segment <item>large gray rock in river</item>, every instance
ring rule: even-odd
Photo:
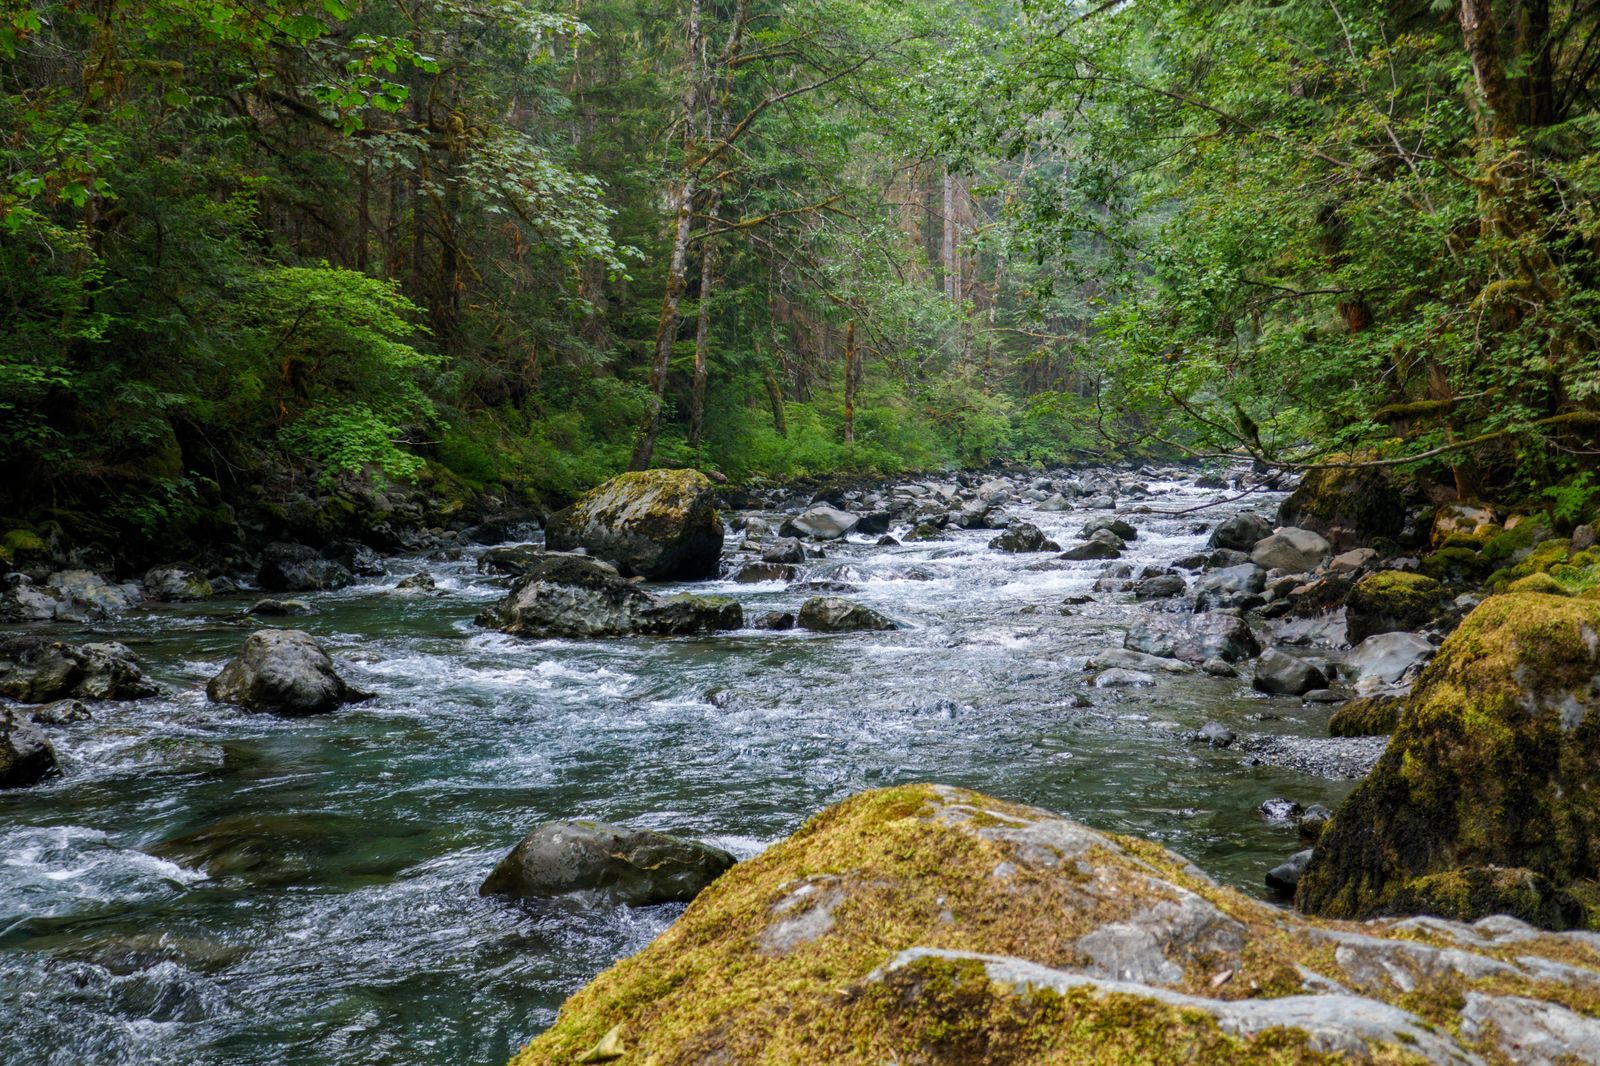
[[[585,494],[577,502],[552,516],[546,527],[546,545],[554,551],[570,551],[581,548],[599,558],[613,563],[624,576],[640,576],[652,580],[686,580],[716,576],[724,535],[711,481],[698,471],[689,469],[657,469],[621,474]]]
[[[0,789],[23,787],[35,784],[57,771],[57,761],[54,749],[40,730],[16,716],[15,711],[0,709]]]
[[[1314,570],[1328,562],[1332,554],[1332,547],[1326,539],[1313,531],[1292,527],[1286,527],[1256,543],[1251,552],[1252,562],[1266,570],[1278,569],[1294,573],[1301,573]]]
[[[1260,653],[1261,649],[1248,623],[1240,617],[1222,614],[1204,614],[1193,617],[1149,616],[1136,618],[1125,634],[1124,647],[1130,650],[1198,665],[1212,659],[1220,659],[1229,663],[1242,661]]]
[[[1407,676],[1433,656],[1435,648],[1426,638],[1414,633],[1389,632],[1366,637],[1350,654],[1347,663],[1356,676],[1357,691],[1364,693],[1371,693],[1402,682]]]
[[[123,645],[113,642],[72,645],[40,635],[19,635],[0,639],[0,695],[23,703],[43,703],[67,698],[121,700],[138,699],[156,694],[160,690],[145,677],[131,651]]]
[[[815,504],[799,515],[784,522],[779,531],[782,537],[810,537],[821,540],[840,539],[856,529],[861,520],[859,515],[824,504]]]
[[[539,826],[520,841],[481,884],[480,895],[522,898],[545,898],[580,892],[593,893],[634,905],[689,901],[736,862],[731,854],[718,848],[697,841],[600,822],[579,820],[550,822]]]
[[[836,596],[824,596],[810,598],[803,604],[798,616],[798,624],[805,629],[821,632],[836,632],[862,630],[889,630],[897,628],[894,623],[879,613],[866,607]]]
[[[1050,539],[1034,524],[1027,522],[1014,522],[1003,532],[989,541],[989,548],[1010,553],[1027,553],[1043,551],[1060,551],[1060,545]]]
[[[1195,582],[1195,611],[1200,612],[1228,608],[1258,606],[1261,601],[1260,595],[1265,586],[1265,571],[1251,562],[1240,565],[1224,567],[1204,574]]]
[[[527,638],[592,638],[644,634],[688,634],[740,628],[744,622],[739,604],[717,598],[690,596],[662,600],[622,577],[616,568],[592,557],[563,553],[547,553],[530,563],[505,599],[481,612],[476,623]]]
[[[1246,513],[1235,515],[1221,522],[1211,533],[1207,544],[1212,548],[1248,552],[1260,541],[1272,535],[1273,528],[1270,522],[1258,515]]]
[[[309,591],[339,588],[351,584],[355,579],[351,569],[338,560],[327,557],[307,545],[279,542],[267,544],[262,553],[262,562],[257,574],[257,582],[264,589],[275,591]]]
[[[336,673],[331,659],[314,638],[302,631],[269,629],[255,632],[246,639],[242,652],[207,683],[206,694],[211,701],[236,704],[248,709],[288,715],[305,715],[331,711],[343,703],[365,697],[349,686]]]
[[[1316,665],[1272,648],[1266,652],[1258,662],[1252,686],[1261,691],[1276,694],[1298,696],[1315,689],[1327,688],[1327,678]]]

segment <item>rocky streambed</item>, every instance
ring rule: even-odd
[[[821,501],[780,491],[739,497],[714,577],[612,588],[613,630],[499,633],[514,576],[536,550],[470,546],[449,535],[415,554],[340,563],[339,588],[295,593],[311,612],[271,621],[308,632],[334,659],[338,710],[304,717],[255,712],[238,680],[205,690],[264,623],[255,591],[138,604],[137,589],[76,577],[40,583],[28,602],[61,593],[53,619],[17,629],[82,646],[118,642],[161,691],[108,701],[75,689],[83,710],[16,703],[6,713],[53,747],[61,772],[31,787],[0,790],[0,990],[0,1045],[22,1062],[484,1062],[504,1059],[551,1022],[567,995],[668,928],[683,906],[560,897],[512,902],[477,892],[509,847],[539,822],[585,817],[698,838],[748,860],[820,810],[863,790],[922,780],[968,787],[1172,848],[1225,884],[1264,897],[1264,874],[1300,848],[1303,812],[1337,805],[1383,749],[1381,738],[1328,736],[1335,701],[1351,689],[1341,620],[1295,606],[1315,600],[1303,569],[1331,570],[1334,546],[1285,537],[1256,566],[1250,555],[1272,531],[1282,494],[1169,469],[1127,469],[863,486]],[[325,567],[326,553],[276,550],[262,572]],[[1367,673],[1399,681],[1426,650],[1396,648]],[[853,604],[885,622],[831,633]],[[73,607],[68,584],[110,605]],[[615,635],[642,618],[650,635]],[[655,557],[622,570],[657,574]]]

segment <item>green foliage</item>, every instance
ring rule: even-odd
[[[1557,522],[1568,525],[1578,522],[1589,510],[1595,498],[1600,495],[1600,485],[1592,485],[1592,472],[1585,470],[1573,476],[1560,485],[1546,486],[1541,493],[1552,501],[1551,512]]]

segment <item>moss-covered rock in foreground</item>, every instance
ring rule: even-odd
[[[1352,588],[1346,602],[1347,631],[1350,642],[1355,645],[1371,635],[1418,629],[1448,608],[1451,599],[1438,580],[1422,574],[1389,570],[1366,575]]]
[[[1587,941],[1498,920],[1471,926],[1419,919],[1364,927],[1303,919],[1219,887],[1186,861],[1153,845],[1096,832],[1053,815],[952,788],[916,785],[865,793],[820,813],[787,840],[724,874],[654,943],[608,970],[567,1002],[554,1025],[514,1058],[516,1066],[594,1062],[663,1066],[711,1063],[860,1064],[1507,1062],[1535,1041],[1600,1037],[1600,965],[1600,950]]]
[[[1600,601],[1532,593],[1492,596],[1469,615],[1422,675],[1400,714],[1389,747],[1373,771],[1334,815],[1298,888],[1297,904],[1308,912],[1344,918],[1422,912],[1469,918],[1506,912],[1547,927],[1600,926],[1600,695]]]
[[[687,469],[657,469],[621,474],[590,491],[571,506],[552,516],[546,530],[546,544],[552,550],[567,551],[582,548],[597,557],[614,563],[625,576],[641,576],[653,580],[697,579],[716,575],[724,536],[711,481],[698,471]]]

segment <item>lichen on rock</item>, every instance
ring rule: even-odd
[[[818,814],[787,840],[730,870],[698,896],[679,920],[639,954],[616,964],[567,1001],[554,1025],[513,1059],[515,1066],[597,1061],[674,1066],[705,1063],[1279,1063],[1511,1061],[1516,1050],[1500,1034],[1514,1028],[1522,1040],[1581,1029],[1594,1007],[1600,952],[1587,940],[1541,934],[1519,923],[1384,923],[1363,927],[1299,918],[1215,884],[1188,862],[1154,845],[1098,832],[1043,811],[943,786],[911,785],[861,794]]]
[[[658,469],[621,474],[592,490],[569,507],[551,516],[546,529],[546,545],[556,551],[584,550],[615,565],[626,576],[641,576],[653,580],[693,579],[716,576],[723,540],[723,526],[715,504],[715,491],[708,477],[692,469]]]

